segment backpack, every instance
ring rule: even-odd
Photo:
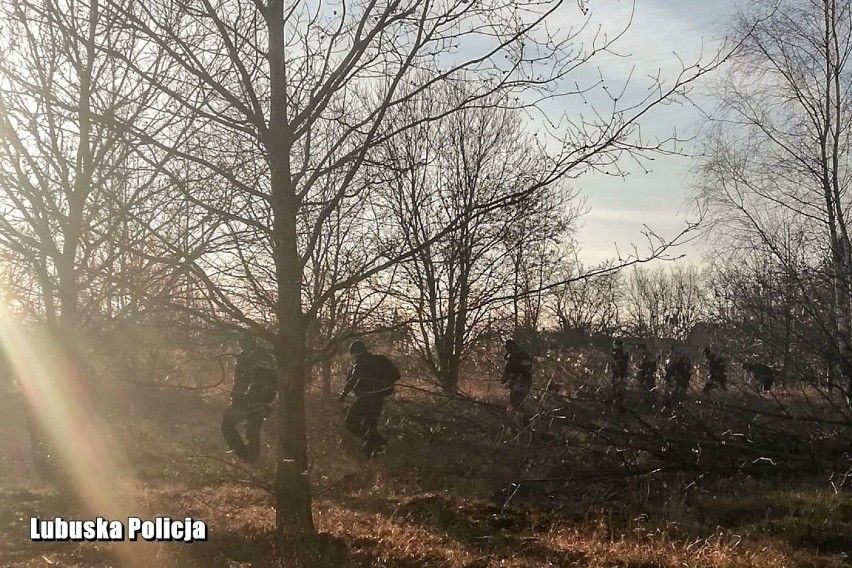
[[[370,371],[379,387],[383,389],[387,395],[393,394],[395,384],[401,377],[400,372],[394,363],[386,356],[382,354],[372,354],[370,365]]]

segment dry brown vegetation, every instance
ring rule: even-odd
[[[440,398],[424,384],[404,384],[385,410],[391,451],[366,462],[339,426],[343,405],[316,392],[310,395],[311,474],[314,487],[316,520],[321,536],[314,542],[276,543],[274,538],[272,424],[265,425],[265,455],[258,469],[248,469],[227,456],[217,428],[226,397],[220,388],[203,390],[143,385],[111,387],[102,399],[111,405],[112,441],[122,448],[128,478],[124,489],[142,515],[201,518],[209,524],[210,540],[199,543],[41,543],[29,541],[29,516],[79,518],[87,513],[35,479],[30,466],[24,418],[12,395],[4,394],[0,411],[0,563],[4,566],[123,566],[120,548],[130,548],[142,566],[253,567],[257,566],[522,567],[555,566],[632,567],[841,567],[852,563],[852,483],[838,467],[852,463],[841,455],[825,468],[728,469],[659,467],[651,473],[642,469],[663,459],[615,444],[608,449],[581,421],[615,430],[613,423],[633,424],[630,413],[615,421],[603,402],[563,393],[557,407],[577,410],[569,422],[534,420],[528,429],[504,413],[502,392],[478,385],[477,400]],[[658,425],[673,424],[666,436],[690,423],[659,414],[638,413]],[[687,408],[705,421],[713,420],[711,405],[694,403]],[[848,448],[848,440],[836,440],[838,446]],[[632,463],[622,457],[633,451]]]

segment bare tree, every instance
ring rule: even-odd
[[[519,113],[505,108],[505,97],[495,96],[483,100],[481,107],[465,109],[403,133],[382,147],[380,163],[394,174],[388,182],[387,209],[393,214],[396,228],[386,239],[398,244],[390,249],[393,256],[404,250],[418,251],[407,261],[400,265],[395,285],[396,297],[414,322],[413,333],[417,350],[446,393],[455,394],[458,384],[460,367],[479,337],[495,327],[494,323],[502,318],[499,308],[514,306],[517,315],[523,276],[537,277],[522,268],[532,268],[532,252],[546,257],[547,243],[557,240],[571,220],[559,210],[560,187],[530,192],[525,189],[538,184],[548,171],[543,155],[529,151],[532,137],[524,131]],[[436,96],[414,100],[396,116],[393,112],[389,120],[405,122],[426,113],[425,106],[457,108],[460,100],[471,96],[466,87],[453,85]],[[526,196],[515,204],[480,215],[481,208],[514,193]],[[456,222],[458,229],[445,232]],[[533,306],[537,320],[539,306]]]
[[[832,0],[755,1],[739,18],[736,31],[745,37],[718,91],[719,108],[709,119],[706,159],[701,170],[700,204],[716,217],[718,243],[729,248],[759,246],[789,271],[797,270],[786,246],[789,227],[800,227],[806,237],[802,242],[805,265],[826,267],[824,274],[831,286],[829,321],[825,321],[826,340],[848,386],[852,386],[852,349],[850,343],[852,249],[848,233],[849,184],[852,179],[847,157],[852,123],[849,102],[850,71],[849,58],[852,53],[852,5]]]
[[[724,333],[727,350],[733,357],[743,360],[755,359],[780,369],[790,385],[805,384],[818,386],[821,393],[834,389],[846,390],[839,378],[833,339],[837,330],[830,325],[834,320],[833,290],[829,259],[817,262],[807,256],[809,233],[801,227],[787,226],[787,239],[775,234],[772,248],[757,245],[749,251],[741,250],[716,258],[710,271],[711,301],[710,316]]]
[[[685,340],[696,323],[701,320],[706,309],[704,287],[701,281],[701,275],[697,268],[691,265],[670,267],[669,271],[661,268],[654,270],[634,268],[626,279],[622,304],[623,317],[622,324],[629,333],[641,337],[664,338]]]
[[[582,337],[588,337],[598,334],[610,334],[619,328],[620,317],[619,308],[621,296],[623,292],[623,275],[618,272],[609,272],[596,277],[579,278],[564,286],[555,289],[550,304],[550,311],[558,322],[560,331],[564,333],[578,334]],[[578,263],[570,272],[566,279],[575,278],[585,273],[584,267]]]
[[[572,238],[578,218],[585,212],[583,200],[579,198],[577,192],[560,185],[536,193],[515,208],[521,209],[509,217],[518,221],[508,224],[502,244],[506,248],[511,278],[507,293],[512,296],[511,309],[511,322],[515,331],[522,330],[525,335],[535,336],[540,329],[545,308],[551,294],[547,289],[550,284],[560,280],[565,266],[570,264],[575,245]]]
[[[318,5],[310,2],[207,0],[191,4],[159,0],[146,3],[107,3],[122,19],[121,29],[134,30],[170,56],[166,69],[180,69],[179,77],[143,67],[147,52],[104,49],[168,100],[176,132],[192,131],[183,137],[152,135],[142,124],[120,121],[136,141],[173,158],[162,174],[198,211],[202,245],[187,250],[162,223],[150,228],[163,264],[194,278],[194,288],[217,316],[252,329],[276,345],[281,408],[276,489],[278,529],[296,533],[313,531],[305,423],[305,388],[309,361],[308,335],[311,324],[338,294],[425,250],[446,234],[567,176],[616,164],[621,156],[664,150],[664,141],[647,141],[640,136],[637,121],[653,106],[683,93],[689,82],[712,66],[691,66],[671,80],[661,81],[639,98],[612,98],[607,111],[543,124],[542,137],[551,137],[548,170],[539,183],[503,193],[459,219],[449,219],[446,227],[413,249],[370,249],[357,271],[306,296],[307,268],[323,236],[335,230],[336,214],[359,196],[369,197],[370,182],[363,174],[373,149],[409,130],[477,104],[496,93],[507,94],[506,102],[535,111],[545,101],[603,86],[599,84],[577,85],[568,77],[618,38],[599,35],[585,46],[578,42],[577,28],[553,36],[543,24],[563,4],[558,1],[521,7],[511,3],[430,2],[419,0]],[[405,123],[386,120],[390,112],[412,98],[442,92],[438,87],[463,82],[474,86],[450,108],[438,105]],[[207,171],[186,184],[175,164],[183,162]],[[366,218],[379,228],[383,220],[376,216]]]
[[[114,121],[143,122],[155,133],[167,115],[152,116],[151,107],[157,93],[153,87],[141,88],[118,62],[103,55],[102,50],[132,51],[140,48],[140,38],[122,28],[115,13],[103,10],[99,2],[33,2],[26,0],[11,0],[2,4],[2,34],[11,41],[0,62],[0,219],[0,243],[7,258],[17,266],[33,290],[39,291],[29,312],[62,329],[65,339],[75,337],[81,324],[102,315],[112,316],[116,300],[141,283],[140,274],[131,275],[133,261],[126,255],[128,242],[145,234],[131,224],[130,213],[142,195],[158,176],[156,165],[116,126]],[[147,50],[147,68],[157,68],[161,61],[156,50]]]

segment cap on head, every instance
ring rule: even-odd
[[[366,346],[363,341],[359,340],[355,340],[350,344],[349,349],[349,353],[352,355],[363,353],[365,353],[367,350]]]

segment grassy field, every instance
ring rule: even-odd
[[[361,459],[354,442],[340,428],[343,405],[316,392],[309,394],[310,438],[315,521],[321,536],[311,542],[276,544],[271,492],[274,465],[270,446],[257,469],[246,468],[227,455],[218,429],[225,398],[221,391],[201,395],[192,389],[128,386],[109,392],[109,442],[121,471],[116,488],[131,515],[203,519],[210,529],[207,543],[46,543],[29,541],[29,517],[87,518],[93,515],[35,479],[31,466],[23,414],[13,395],[3,395],[0,411],[0,566],[62,566],[253,567],[257,566],[520,567],[560,566],[593,567],[836,567],[852,565],[852,461],[841,450],[833,468],[768,468],[660,467],[640,449],[650,437],[616,439],[610,448],[601,442],[601,432],[618,431],[618,423],[594,402],[575,402],[574,412],[558,405],[562,422],[535,420],[528,428],[502,411],[503,393],[496,389],[476,394],[479,401],[451,400],[404,386],[386,407],[389,452],[372,460]],[[658,435],[677,421],[671,416],[654,414],[641,419],[659,425]],[[264,443],[274,445],[275,424],[265,424]],[[717,420],[706,405],[692,410],[706,421]],[[723,458],[705,452],[704,462]]]

